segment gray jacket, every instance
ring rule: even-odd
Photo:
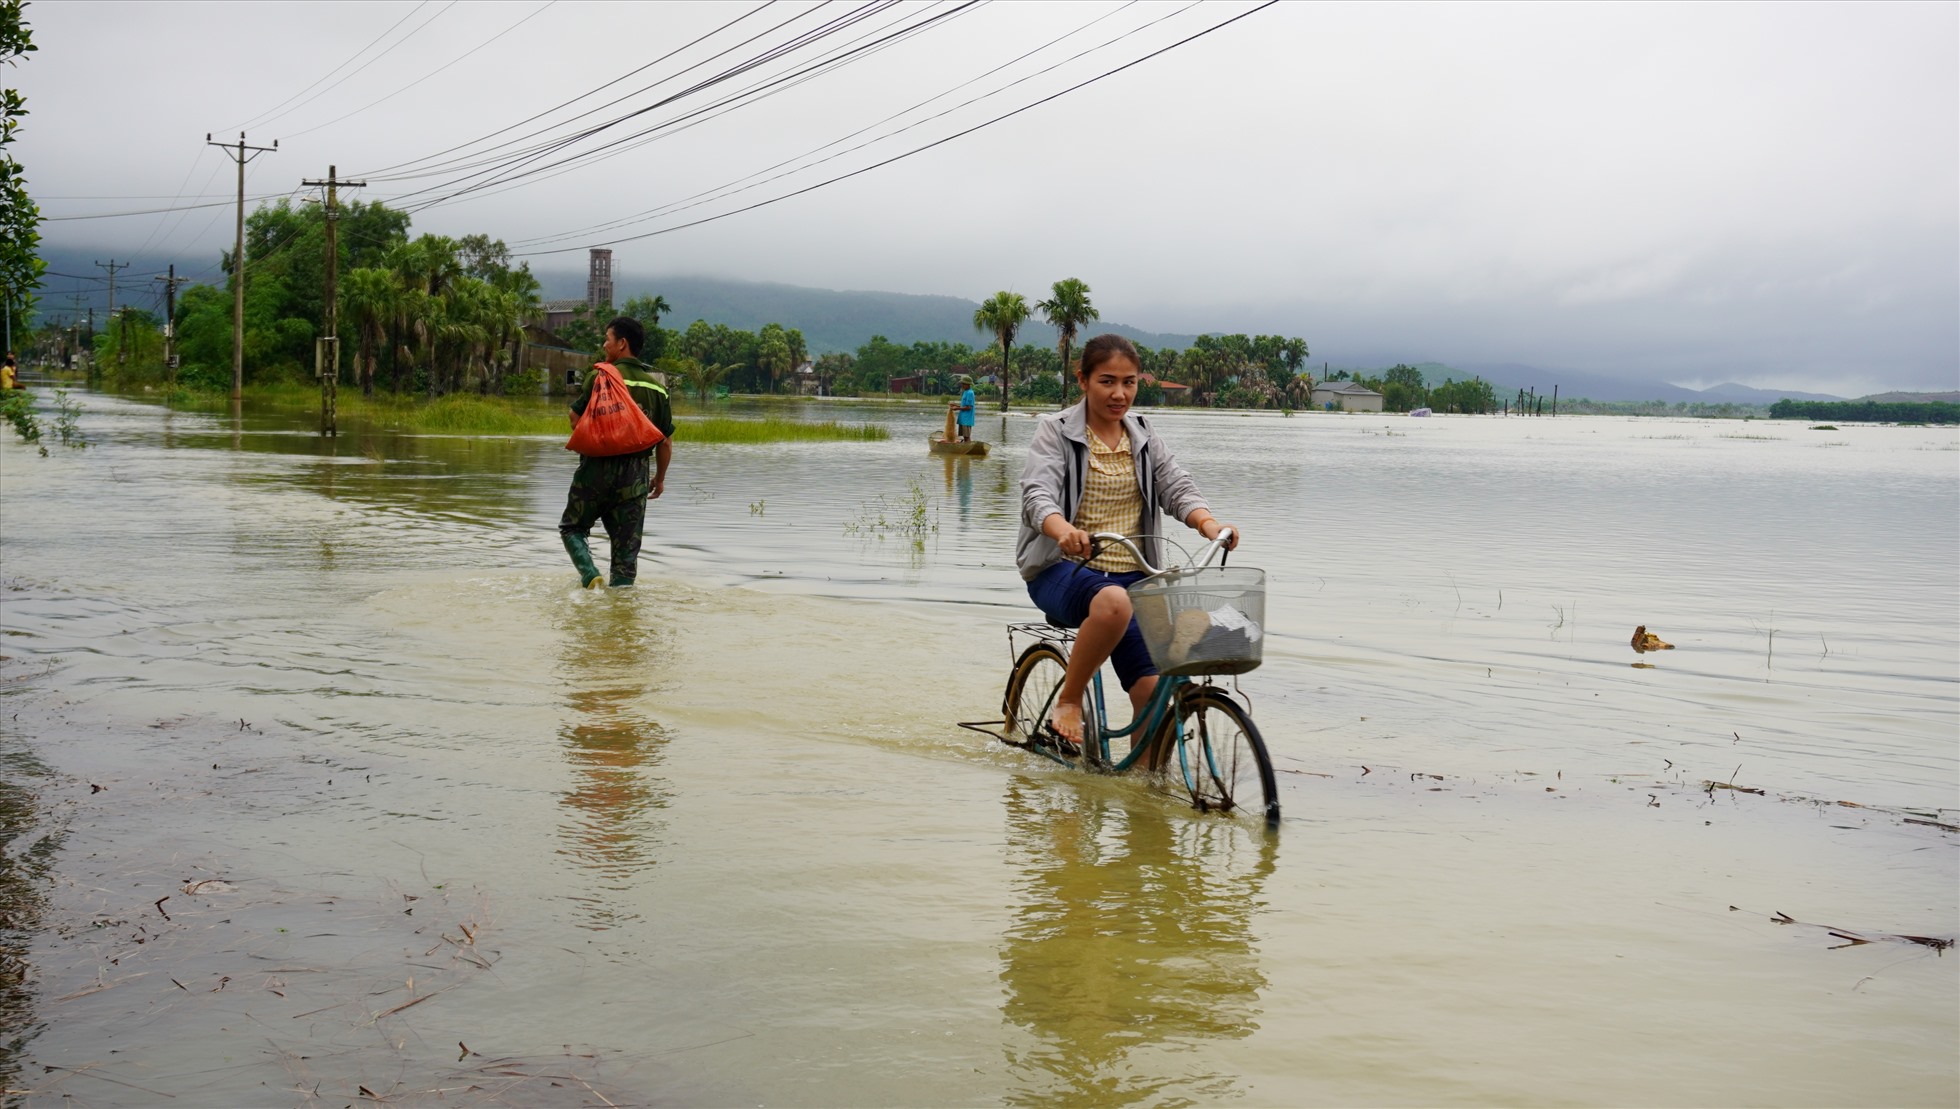
[[[1057,543],[1042,533],[1042,522],[1056,512],[1072,522],[1084,496],[1089,450],[1084,404],[1078,403],[1060,412],[1041,418],[1027,452],[1021,477],[1022,513],[1016,552],[1017,567],[1024,580],[1031,580],[1064,557]],[[1131,411],[1123,418],[1131,446],[1143,507],[1138,544],[1150,564],[1163,565],[1159,512],[1166,512],[1181,522],[1196,508],[1208,508],[1193,480],[1145,418]]]

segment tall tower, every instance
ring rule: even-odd
[[[586,301],[588,306],[596,309],[611,308],[613,300],[612,250],[605,248],[591,248],[590,254]]]

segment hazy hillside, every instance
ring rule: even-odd
[[[638,295],[657,293],[673,305],[674,311],[662,324],[682,328],[697,318],[751,331],[772,321],[800,328],[812,352],[853,351],[878,333],[901,345],[919,341],[952,341],[978,345],[989,340],[974,329],[971,320],[979,305],[975,301],[949,296],[867,291],[838,291],[781,284],[700,277],[664,277],[647,281],[629,280],[615,288],[616,303]],[[1102,320],[1090,332],[1114,331],[1148,346],[1186,347],[1195,336],[1153,333]],[[547,298],[584,296],[583,274],[540,274]],[[1054,330],[1033,319],[1022,330],[1017,343],[1052,346],[1058,341]]]
[[[1607,402],[1642,401],[1729,403],[1767,405],[1786,398],[1798,400],[1839,400],[1844,398],[1789,390],[1765,390],[1729,383],[1701,391],[1662,382],[1631,381],[1602,375],[1508,363],[1465,363],[1452,371],[1459,377],[1474,373],[1493,383],[1499,396],[1514,395],[1520,389],[1535,389],[1541,395],[1550,396],[1556,385],[1559,397]],[[1425,365],[1425,380],[1438,380]]]

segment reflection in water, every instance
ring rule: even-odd
[[[563,606],[561,671],[571,712],[559,730],[568,761],[576,775],[574,788],[562,799],[569,815],[561,830],[565,853],[599,876],[604,890],[628,889],[643,870],[655,864],[651,834],[659,828],[651,816],[670,799],[662,780],[653,776],[667,738],[664,728],[640,710],[663,667],[665,637],[635,602],[639,597],[623,589]],[[633,917],[619,914],[604,904],[592,905],[593,923],[607,927]]]
[[[1243,1038],[1258,1028],[1260,990],[1265,986],[1250,925],[1275,862],[1276,840],[1263,832],[1173,813],[1155,803],[1126,804],[1088,788],[1015,776],[1004,795],[1010,853],[1021,870],[1015,885],[1020,899],[1002,951],[1006,1017],[1033,1035],[1033,1046],[1009,1049],[1008,1061],[1018,1087],[1008,1097],[1017,1104],[1116,1105],[1168,1101],[1214,1102],[1237,1093],[1233,1074],[1206,1067],[1204,1041]],[[1165,1051],[1184,1053],[1174,1066],[1159,1056]]]
[[[973,486],[972,464],[968,456],[950,456],[942,456],[945,469],[945,489],[949,497],[956,497],[961,521],[965,522],[970,516]]]

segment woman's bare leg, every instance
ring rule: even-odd
[[[1078,743],[1082,741],[1082,705],[1091,679],[1125,634],[1132,616],[1132,607],[1125,588],[1111,584],[1098,591],[1092,600],[1089,612],[1077,632],[1062,685],[1051,713],[1050,724],[1056,732]]]

